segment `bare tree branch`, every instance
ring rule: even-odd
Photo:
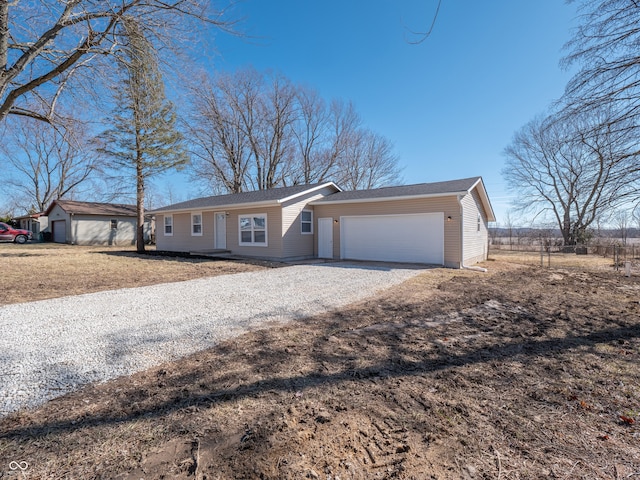
[[[25,101],[29,95],[39,91],[43,92],[50,86],[71,74],[75,65],[97,55],[109,55],[117,48],[118,36],[114,33],[125,15],[137,18],[146,29],[159,35],[177,27],[183,28],[189,19],[230,32],[234,23],[222,20],[222,13],[212,11],[207,0],[174,1],[140,0],[107,1],[71,0],[64,2],[48,2],[44,0],[34,0],[34,2],[0,2],[0,121],[10,114],[22,114],[31,108]],[[49,117],[51,112],[34,112],[33,118]],[[55,106],[56,101],[51,101],[50,105]]]

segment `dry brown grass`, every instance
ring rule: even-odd
[[[605,257],[597,255],[582,255],[558,253],[553,253],[549,256],[546,252],[541,258],[540,252],[531,252],[500,250],[493,250],[490,254],[490,259],[500,261],[523,265],[540,266],[547,268],[550,266],[554,268],[583,268],[599,270],[614,270],[614,260],[610,257]]]
[[[311,478],[437,480],[624,479],[640,476],[640,304],[640,276],[624,277],[618,272],[572,268],[542,269],[495,261],[485,263],[490,273],[434,269],[362,303],[279,327],[251,332],[194,355],[128,377],[90,386],[37,408],[0,419],[0,473],[10,473],[1,459],[28,462],[27,478],[212,479],[262,478],[272,480]]]
[[[29,463],[24,478],[217,479],[259,478],[273,480],[308,478],[438,480],[632,479],[640,477],[640,276],[625,277],[614,271],[609,259],[565,255],[557,258],[556,268],[538,268],[533,255],[502,253],[484,264],[487,274],[464,270],[433,269],[361,303],[282,326],[251,332],[186,358],[108,382],[91,385],[32,410],[18,412],[0,420],[0,475],[21,476],[7,469],[10,461]],[[63,277],[73,268],[76,292],[86,289],[84,282],[104,269],[113,277],[159,274],[154,279],[175,280],[179,272],[222,272],[223,262],[138,257],[134,254],[63,246],[45,254],[47,245],[24,250],[0,245],[0,253],[29,253],[6,258],[32,270],[45,261]],[[42,272],[37,282],[57,284],[56,278]],[[262,268],[233,263],[238,268]]]
[[[260,269],[276,265],[268,262],[247,262],[194,258],[169,257],[156,255],[154,248],[144,255],[137,254],[133,248],[126,250],[122,248],[76,246],[48,243],[20,245],[0,242],[0,256],[3,272],[0,276],[0,304],[10,304],[113,289],[143,286]]]

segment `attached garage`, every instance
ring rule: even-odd
[[[444,261],[444,212],[431,213],[388,215],[377,215],[345,216],[340,218],[341,257],[345,259],[375,261],[422,263],[442,265]]]
[[[487,259],[488,248],[488,222],[496,221],[481,178],[475,177],[459,180],[387,187],[365,190],[340,191],[309,203],[313,207],[318,229],[316,249],[318,257],[351,260],[401,262],[440,265],[453,268],[462,268]]]

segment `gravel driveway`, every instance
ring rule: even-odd
[[[144,287],[116,290],[0,307],[0,417],[20,408],[37,406],[47,400],[72,391],[87,383],[106,380],[131,373],[208,348],[225,339],[252,329],[266,326],[268,322],[283,322],[316,314],[357,301],[418,274],[422,270],[409,268],[391,268],[343,263],[301,265]]]

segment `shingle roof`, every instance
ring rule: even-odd
[[[473,177],[471,178],[440,182],[386,187],[366,190],[356,190],[339,192],[319,200],[312,202],[315,204],[362,200],[412,196],[432,196],[452,194],[468,192],[482,177]]]
[[[262,203],[273,202],[275,204],[284,199],[327,185],[332,185],[337,189],[339,188],[329,181],[328,183],[298,185],[271,189],[214,196],[199,198],[166,206],[153,210],[148,213],[155,213],[167,211],[189,210],[193,210],[216,207],[224,207],[247,204]]]
[[[343,191],[312,202],[311,205],[318,205],[336,203],[345,203],[392,200],[411,197],[416,198],[445,196],[469,193],[472,189],[476,188],[487,215],[488,221],[495,221],[495,215],[481,177],[472,177],[470,178],[439,182],[387,187],[365,190]]]
[[[117,204],[90,202],[84,202],[69,200],[54,200],[45,213],[47,216],[56,204],[67,213],[91,215],[103,215],[126,216],[136,216],[136,206],[127,204]]]

